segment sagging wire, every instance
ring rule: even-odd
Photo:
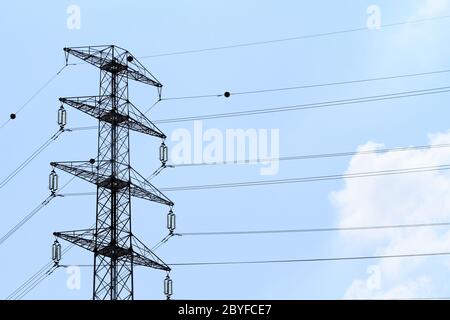
[[[0,239],[0,246],[7,240],[25,224],[41,210],[45,207],[54,199],[62,195],[57,194],[58,188],[58,175],[54,176],[52,171],[49,177],[49,189],[51,186],[50,192],[52,193],[48,197],[21,220],[4,235]],[[70,184],[75,178],[74,176],[66,183],[58,190],[62,190]]]
[[[9,119],[5,121],[1,126],[0,124],[0,129],[4,128],[11,120],[15,120],[16,119],[18,114],[24,109],[41,93],[69,66],[75,65],[77,64],[69,64],[67,58],[66,61],[63,67],[61,68],[44,83],[32,96],[13,113],[11,113]]]
[[[170,233],[167,235],[159,242],[154,246],[153,246],[151,250],[154,251],[158,250],[161,246],[168,242],[175,234],[174,233]]]
[[[0,246],[16,232],[27,222],[41,210],[50,203],[50,201],[54,199],[56,197],[55,194],[52,194],[49,196],[41,203],[27,215],[21,220],[5,234],[0,238]]]
[[[144,112],[144,115],[148,114],[158,103],[162,101],[161,95],[159,92],[159,99],[151,106]]]
[[[5,299],[7,300],[20,300],[30,292],[57,269],[54,264],[54,261],[51,261],[46,264],[28,279],[20,286]],[[76,245],[72,244],[67,247],[61,252],[61,257]]]
[[[166,167],[165,165],[161,165],[157,170],[150,175],[150,176],[146,179],[150,181],[151,180],[161,173]]]
[[[62,104],[58,111],[58,117],[57,122],[60,127],[58,131],[54,134],[43,144],[36,150],[24,161],[14,170],[6,177],[0,182],[0,190],[5,186],[30,163],[41,153],[51,144],[59,138],[61,134],[67,131],[65,127],[67,123],[67,113]]]
[[[0,190],[4,187],[18,174],[26,167],[42,152],[51,144],[56,141],[65,130],[61,128],[48,139],[48,140],[37,149],[25,160],[14,170],[6,177],[0,182]]]

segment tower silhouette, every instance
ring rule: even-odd
[[[64,105],[70,106],[98,119],[98,158],[87,161],[52,162],[53,171],[59,169],[96,185],[97,189],[96,220],[95,228],[82,230],[55,232],[54,235],[94,253],[93,300],[129,300],[134,298],[133,285],[133,269],[135,265],[145,266],[170,272],[170,268],[133,234],[131,222],[132,210],[131,204],[132,196],[159,203],[170,207],[168,219],[169,229],[174,228],[173,202],[164,195],[132,167],[130,161],[130,130],[135,131],[162,139],[160,159],[164,168],[167,160],[167,148],[164,143],[165,135],[142,113],[129,100],[128,80],[134,80],[157,88],[160,98],[162,85],[130,52],[114,45],[108,46],[96,46],[65,48],[66,62],[70,54],[100,69],[100,87],[98,96],[60,98],[61,103],[60,116],[65,118]],[[171,293],[171,280],[167,277],[165,281],[165,290],[169,298]],[[58,186],[53,185],[54,193]]]

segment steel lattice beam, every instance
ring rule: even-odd
[[[100,120],[111,124],[113,123],[121,127],[128,128],[131,130],[165,139],[166,137],[156,126],[129,101],[125,100],[120,100],[119,103],[128,106],[128,114],[116,113],[112,113],[110,108],[112,97],[110,96],[88,96],[86,97],[82,97],[60,98],[60,101],[64,104],[71,106]]]
[[[131,179],[126,181],[112,178],[111,176],[101,175],[96,172],[102,165],[101,163],[96,167],[89,162],[52,162],[51,165],[56,168],[71,174],[98,186],[119,191],[129,187],[132,196],[170,206],[173,206],[173,202],[154,186],[132,168],[130,168],[131,172]]]
[[[161,259],[134,236],[132,238],[132,247],[128,248],[125,248],[117,246],[112,246],[108,240],[101,243],[96,242],[96,232],[98,233],[97,238],[106,239],[105,235],[110,235],[110,229],[85,229],[87,230],[82,230],[59,232],[55,232],[54,235],[59,238],[63,239],[85,249],[94,252],[96,249],[98,254],[106,257],[110,257],[114,255],[118,256],[122,260],[130,264],[132,260],[134,264],[167,271],[170,271],[170,267],[165,264]]]
[[[65,52],[81,59],[97,67],[110,73],[120,73],[133,80],[160,88],[162,85],[133,55],[126,50],[116,46],[109,45],[107,46],[90,46],[84,47],[64,48]],[[133,61],[128,61],[131,57]]]

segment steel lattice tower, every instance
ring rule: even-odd
[[[93,300],[125,300],[133,299],[133,265],[145,266],[170,272],[169,267],[133,235],[131,224],[131,197],[138,197],[172,207],[174,203],[131,167],[130,162],[130,146],[129,142],[130,130],[165,139],[165,135],[129,101],[128,80],[133,80],[156,87],[160,97],[162,85],[138,60],[126,50],[116,46],[91,46],[88,47],[65,48],[66,60],[70,54],[100,69],[100,91],[98,96],[60,98],[61,103],[75,108],[98,119],[98,152],[97,159],[88,161],[62,162],[51,162],[52,166],[95,184],[97,189],[96,225],[93,229],[59,232],[54,232],[55,236],[94,252]]]

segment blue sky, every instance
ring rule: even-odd
[[[114,1],[34,2],[18,1],[2,3],[0,29],[4,47],[0,54],[3,62],[2,103],[0,119],[5,119],[64,64],[63,46],[118,44],[137,56],[289,37],[366,26],[368,5],[380,6],[382,23],[390,23],[450,13],[448,1],[278,1]],[[447,69],[450,50],[447,32],[450,18],[439,21],[266,45],[145,59],[140,60],[164,84],[164,95],[168,97],[238,91],[328,82]],[[217,190],[172,192],[167,194],[175,203],[179,231],[246,230],[328,227],[343,225],[368,225],[445,220],[446,202],[433,210],[422,204],[435,203],[433,196],[444,197],[448,175],[438,174],[425,175],[417,180],[377,178],[360,185],[339,181]],[[450,294],[441,284],[450,265],[444,257],[401,262],[377,261],[198,267],[177,267],[173,271],[175,299],[319,299],[446,296]],[[205,129],[279,129],[281,156],[357,150],[359,146],[382,144],[387,147],[418,145],[448,140],[447,95],[436,95],[335,108],[203,121]],[[438,250],[446,248],[447,230],[438,229],[432,234],[354,233],[350,236],[338,233],[196,238],[190,237],[174,238],[156,252],[166,262],[281,259]],[[1,247],[0,294],[5,297],[49,260],[53,231],[89,228],[95,219],[95,197],[55,199]],[[150,114],[150,119],[157,119],[264,108],[446,86],[450,80],[449,74],[267,94],[193,100],[162,101]],[[1,176],[5,176],[58,129],[55,120],[59,96],[95,95],[98,91],[98,71],[90,65],[70,66],[12,122],[0,131],[0,147],[3,151]],[[47,179],[50,161],[89,159],[95,156],[97,139],[94,131],[66,133],[0,192],[2,219],[0,230],[2,235],[47,196]],[[372,170],[376,168],[397,168],[449,163],[449,153],[436,154],[413,153],[401,156],[340,158],[322,160],[281,162],[276,179]],[[204,167],[167,169],[152,182],[158,187],[263,180],[257,166]],[[133,229],[142,241],[151,245],[165,236],[166,208],[136,199],[133,203]],[[63,269],[58,270],[26,297],[32,299],[85,299],[91,296],[92,270],[83,267],[80,290],[67,290],[67,275]],[[132,134],[133,166],[146,175],[156,170],[159,141],[147,136]],[[161,299],[164,273],[137,267],[135,274],[135,298],[140,299]],[[156,99],[155,92],[142,85],[132,84],[130,95],[135,105],[145,111]],[[81,29],[72,31],[66,27],[67,7],[73,3],[81,8]],[[367,268],[374,265],[382,271],[382,289],[366,290]],[[63,258],[66,264],[92,264],[92,256],[81,249],[73,249]],[[69,110],[69,127],[96,125],[94,120],[74,110]],[[168,136],[177,128],[194,129],[191,122],[159,125]],[[67,192],[94,191],[93,186],[78,180],[69,186]],[[415,195],[413,186],[427,186]],[[62,184],[69,179],[69,175],[59,174]],[[422,248],[413,244],[419,238]],[[406,220],[402,213],[415,219]]]

